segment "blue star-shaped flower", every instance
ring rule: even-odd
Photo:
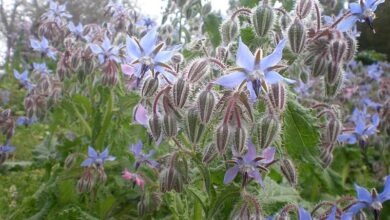
[[[76,27],[75,24],[72,22],[70,22],[68,26],[70,32],[76,36],[77,37],[82,37],[82,32],[83,34],[84,28],[83,26],[80,22]]]
[[[100,47],[98,44],[91,43],[89,46],[93,53],[98,56],[99,62],[101,64],[105,63],[107,60],[111,60],[116,62],[120,64],[121,60],[119,56],[119,47],[113,46],[111,43],[110,39],[106,36],[105,37]]]
[[[34,39],[30,39],[30,43],[32,48],[36,51],[37,51],[43,54],[48,56],[49,57],[54,60],[56,60],[56,53],[49,47],[49,43],[47,39],[44,37],[43,36],[41,41]]]
[[[155,168],[159,166],[159,164],[155,161],[150,159],[155,153],[155,151],[154,150],[150,150],[147,155],[142,152],[143,143],[140,139],[137,144],[133,144],[131,148],[131,150],[134,155],[136,159],[136,161],[134,165],[136,170],[142,163],[145,163],[149,165],[150,167]]]
[[[28,71],[26,70],[21,73],[20,73],[16,70],[14,68],[13,73],[13,74],[16,80],[18,80],[20,84],[21,84],[27,89],[30,91],[34,86],[30,81],[28,78]]]
[[[88,167],[94,164],[98,167],[102,166],[103,165],[105,161],[111,161],[115,160],[115,157],[109,155],[108,148],[107,148],[102,152],[100,153],[96,151],[93,147],[89,146],[88,149],[88,158],[82,162],[81,166],[84,167]]]
[[[46,74],[51,73],[51,70],[47,67],[46,63],[33,63],[33,70],[35,73]]]
[[[351,133],[345,133],[338,136],[338,141],[342,142],[346,142],[350,144],[354,144],[358,142],[359,141],[364,144],[368,136],[374,135],[375,134],[380,121],[379,115],[378,114],[374,114],[371,118],[371,124],[367,125],[366,122],[365,118],[361,116],[357,116],[357,117],[354,122],[355,123],[355,127],[353,132]]]

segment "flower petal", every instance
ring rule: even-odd
[[[154,28],[148,32],[140,41],[140,44],[142,48],[145,55],[150,55],[153,50],[157,41],[157,30],[158,29]]]
[[[261,163],[267,164],[272,162],[273,160],[274,162],[274,157],[276,150],[276,148],[272,147],[268,147],[264,149],[262,153],[262,157],[265,158],[261,160]]]
[[[359,19],[357,16],[351,15],[351,16],[347,18],[342,21],[337,25],[337,29],[343,32],[345,32],[351,29]]]
[[[258,182],[261,187],[264,188],[264,186],[260,172],[257,170],[252,170],[249,174],[249,176],[255,180],[257,182]]]
[[[229,183],[237,176],[239,169],[239,167],[237,166],[235,166],[231,168],[226,171],[224,178],[224,184],[228,184]]]
[[[352,144],[356,143],[357,139],[356,141],[356,136],[353,134],[342,134],[338,136],[338,141],[342,142],[346,142],[350,144]]]
[[[256,149],[253,143],[249,140],[248,143],[247,151],[244,157],[243,158],[246,164],[248,164],[253,161],[256,157]]]
[[[379,194],[379,199],[381,202],[382,203],[388,200],[390,200],[390,175],[386,177],[386,181],[385,182],[383,191]]]
[[[148,127],[148,113],[144,106],[140,104],[139,104],[135,107],[134,116],[134,121],[139,124],[143,125],[144,127]]]
[[[311,220],[312,218],[309,212],[307,212],[304,208],[300,207],[299,210],[298,214],[299,218],[299,220]]]
[[[232,73],[225,75],[217,79],[214,83],[230,89],[232,89],[236,87],[242,83],[246,78],[246,74],[242,72],[232,72]]]
[[[88,156],[92,158],[96,158],[98,155],[98,154],[93,147],[89,146],[88,147]]]
[[[263,58],[260,62],[260,67],[262,71],[264,71],[270,67],[274,66],[279,63],[282,58],[283,52],[283,50],[287,41],[286,39],[282,39],[271,54]]]
[[[296,80],[292,80],[284,77],[278,73],[274,71],[270,71],[265,73],[265,81],[269,84],[273,84],[277,83],[281,81],[284,81],[288,83],[294,83],[295,81]]]
[[[363,10],[360,4],[358,3],[350,3],[349,6],[349,8],[352,14],[359,14],[363,13]]]
[[[133,154],[137,157],[141,154],[141,149],[142,151],[143,144],[141,140],[140,139],[137,143],[132,145],[132,150]]]
[[[353,215],[357,214],[361,209],[366,208],[367,208],[367,204],[360,202],[359,202],[355,204],[350,207],[347,212],[352,213],[353,213]]]
[[[355,183],[355,185],[354,183],[355,189],[357,193],[357,197],[359,201],[363,201],[369,203],[373,202],[372,201],[372,198],[370,193],[366,188],[362,187],[361,187]]]
[[[170,60],[174,52],[175,51],[161,51],[159,52],[158,52],[154,59],[155,62],[159,62],[164,63]]]
[[[241,39],[239,41],[239,46],[237,50],[236,60],[236,64],[241,67],[248,71],[252,71],[254,68],[254,57],[252,53],[248,47],[243,43]]]
[[[141,57],[141,53],[140,49],[138,45],[133,38],[131,38],[128,36],[126,40],[127,55],[129,56],[133,59],[137,59]]]
[[[94,54],[99,54],[103,52],[101,48],[101,47],[96,44],[90,44],[89,47]]]
[[[94,161],[93,159],[89,158],[85,160],[81,163],[81,165],[79,166],[86,167],[87,167],[91,165]]]

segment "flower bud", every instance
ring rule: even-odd
[[[94,71],[96,67],[96,62],[92,59],[85,59],[83,62],[83,68],[84,74],[88,75],[94,72]]]
[[[312,63],[312,71],[311,73],[313,77],[318,77],[324,75],[327,71],[328,65],[329,67],[326,57],[318,55],[319,56],[315,56]]]
[[[328,97],[332,97],[336,96],[340,89],[343,83],[343,78],[342,74],[339,74],[337,79],[336,81],[333,85],[329,83],[326,82],[326,77],[325,80],[324,86],[325,88],[325,95]]]
[[[290,44],[290,47],[293,52],[297,54],[301,53],[305,45],[306,37],[306,32],[305,27],[299,18],[296,18],[295,20],[288,30],[288,36]]]
[[[216,135],[216,144],[218,151],[220,154],[224,154],[226,150],[227,146],[229,142],[230,133],[230,129],[228,124],[222,124],[217,128]]]
[[[344,38],[347,44],[347,49],[344,56],[344,61],[347,63],[351,61],[354,57],[357,50],[357,44],[356,39],[351,36],[351,35],[346,32],[344,34]]]
[[[341,68],[339,63],[331,62],[329,62],[327,71],[328,70],[325,76],[325,83],[330,85],[334,85],[338,79],[341,74]]]
[[[140,216],[144,216],[158,209],[162,201],[161,197],[159,192],[151,192],[145,191],[140,200],[137,207],[138,207],[138,213]]]
[[[174,190],[177,192],[181,192],[183,189],[183,182],[181,174],[173,167],[168,167],[170,168],[165,168],[160,174],[159,178],[160,184],[160,191],[164,193],[167,192]]]
[[[297,3],[296,8],[296,12],[299,18],[302,19],[306,17],[310,14],[313,5],[313,1],[311,0],[299,0]]]
[[[141,93],[142,96],[145,97],[150,97],[154,95],[157,90],[159,85],[159,81],[158,78],[148,77],[145,81],[142,86]]]
[[[216,102],[215,97],[212,91],[204,90],[206,91],[201,92],[198,98],[198,103],[197,101],[199,112],[200,118],[202,122],[206,124],[207,123],[209,122],[213,113],[213,111],[215,107]]]
[[[198,113],[196,109],[197,108],[193,108],[189,109],[186,115],[184,123],[185,127],[184,131],[188,139],[192,144],[196,145],[200,140],[205,130],[205,125],[201,123]]]
[[[75,163],[77,155],[76,157],[76,154],[72,153],[73,154],[69,154],[66,158],[64,162],[64,165],[65,169],[69,169],[73,167]]]
[[[321,155],[321,159],[325,168],[328,167],[329,167],[330,163],[331,164],[333,160],[333,154],[331,152],[327,151],[325,153]]]
[[[160,138],[162,129],[161,127],[161,123],[159,118],[155,113],[149,120],[148,125],[149,123],[149,129],[151,133],[151,134],[155,141],[156,141]]]
[[[347,43],[343,40],[335,40],[331,42],[329,46],[329,50],[332,61],[336,63],[336,64],[340,64],[341,60],[342,61],[347,50]]]
[[[239,26],[237,21],[233,19],[226,19],[221,25],[221,34],[222,40],[225,45],[229,45],[228,44],[236,39],[239,33]]]
[[[102,84],[106,86],[114,86],[117,84],[118,80],[118,71],[117,64],[113,61],[110,60],[104,65],[102,73]]]
[[[274,18],[274,13],[271,7],[265,4],[262,4],[256,7],[252,14],[252,23],[254,27],[256,34],[260,37],[265,36],[272,27],[273,26]]]
[[[211,4],[212,3],[208,2],[207,3],[203,5],[201,13],[203,14],[201,15],[207,15],[211,12],[212,8]]]
[[[282,30],[286,30],[288,27],[291,21],[291,20],[290,16],[286,13],[282,15],[280,19],[280,25]]]
[[[188,82],[184,79],[183,78],[179,78],[175,83],[173,86],[172,93],[173,91],[173,100],[176,106],[180,108],[182,108],[186,102],[188,98],[190,90],[190,86]]]
[[[164,115],[163,120],[162,126],[164,133],[167,137],[173,137],[177,135],[177,124],[176,119],[173,114],[169,114],[169,113]]]
[[[77,72],[79,68],[81,65],[82,55],[82,51],[79,49],[78,49],[74,52],[73,52],[70,58],[70,68],[71,68],[73,72]]]
[[[193,12],[192,6],[192,2],[190,2],[186,3],[183,7],[182,10],[184,13],[186,19],[188,20],[192,18],[194,13]]]
[[[326,130],[326,137],[327,141],[329,144],[334,143],[337,141],[337,137],[341,134],[343,126],[341,122],[341,121],[336,118],[337,119],[332,119],[327,123]]]
[[[286,90],[284,84],[281,82],[277,82],[279,83],[272,84],[269,89],[267,95],[267,99],[270,113],[273,114],[278,114],[282,113],[285,109],[287,98]]]
[[[245,147],[247,142],[247,138],[248,138],[246,129],[245,129],[241,127],[240,128],[236,128],[234,132],[234,145],[236,152],[241,153],[239,154],[243,153]]]
[[[225,47],[220,46],[216,48],[216,58],[224,62],[226,61],[228,54],[227,48]]]
[[[77,187],[79,193],[90,192],[94,186],[95,184],[95,182],[93,174],[90,170],[86,170],[83,174],[82,177],[78,180]]]
[[[280,167],[282,172],[284,176],[290,184],[292,186],[296,186],[298,183],[297,177],[297,173],[294,165],[291,160],[287,159],[282,159]]]
[[[210,143],[204,148],[202,158],[202,162],[206,164],[210,163],[217,155],[217,149],[214,143]]]
[[[201,58],[197,59],[190,64],[187,77],[190,83],[194,83],[201,79],[208,71],[209,69],[209,64],[207,59],[205,58]]]
[[[258,124],[257,123],[257,128],[256,133],[259,145],[262,149],[271,146],[272,142],[279,136],[280,130],[280,124],[279,120],[274,117],[270,115],[267,115],[260,119],[260,120]]]
[[[97,170],[97,180],[102,183],[105,183],[107,180],[107,174],[105,172],[103,167],[99,167]]]
[[[171,62],[174,64],[179,64],[183,62],[184,58],[182,54],[181,53],[178,53],[174,54],[171,58]]]

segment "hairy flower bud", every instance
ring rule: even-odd
[[[184,58],[182,54],[181,53],[178,53],[174,54],[171,58],[171,62],[174,64],[179,64],[183,62]]]
[[[190,86],[188,82],[184,79],[183,78],[179,78],[175,83],[173,86],[172,92],[173,97],[173,101],[176,106],[182,109],[187,100],[189,95],[190,90]]]
[[[279,83],[272,84],[269,89],[267,95],[267,99],[269,108],[269,112],[272,114],[278,114],[282,113],[285,109],[287,98],[286,90],[284,84],[281,82],[277,82]]]
[[[341,121],[336,118],[334,119],[330,119],[326,126],[326,140],[328,143],[329,144],[335,143],[337,141],[337,137],[341,134],[343,126],[341,122]]]
[[[194,83],[201,79],[208,71],[209,69],[209,64],[207,59],[205,58],[201,58],[194,60],[189,66],[187,74],[188,77],[187,77],[190,83]]]
[[[306,32],[305,27],[299,18],[298,19],[297,17],[288,30],[288,37],[290,45],[291,50],[295,53],[297,54],[301,53],[305,45],[306,39]]]
[[[160,118],[155,114],[149,119],[148,126],[149,124],[149,129],[151,133],[152,136],[155,140],[156,141],[160,138],[161,134],[162,131]]]
[[[325,91],[325,95],[328,97],[335,97],[340,90],[343,84],[343,78],[342,74],[339,74],[337,79],[333,85],[329,83],[325,82],[327,81],[325,77],[325,80],[324,85]]]
[[[83,174],[81,178],[78,180],[77,187],[79,193],[90,192],[94,186],[95,184],[95,179],[93,173],[90,171],[92,170],[86,170]]]
[[[217,155],[218,153],[217,149],[214,143],[210,143],[204,148],[202,158],[202,162],[206,164],[210,163]]]
[[[201,121],[206,124],[207,123],[209,122],[213,113],[213,111],[215,107],[216,102],[215,97],[212,91],[205,90],[199,94],[197,105],[198,104],[199,113]]]
[[[198,113],[196,109],[197,108],[192,108],[187,111],[185,118],[184,125],[185,125],[184,130],[187,137],[190,142],[195,145],[199,142],[205,130],[205,125],[201,123]]]
[[[260,119],[260,120],[256,127],[256,135],[258,140],[259,146],[263,149],[267,147],[271,146],[272,142],[279,136],[281,125],[280,127],[280,123],[278,119],[270,115],[267,115]]]
[[[159,85],[159,81],[158,78],[148,77],[145,81],[142,86],[141,93],[142,96],[145,97],[150,97],[154,95],[157,90]]]
[[[140,200],[137,207],[138,209],[138,213],[140,216],[144,216],[158,209],[162,201],[161,195],[160,194],[162,193],[157,192],[153,192],[145,191]]]
[[[341,60],[342,61],[347,50],[347,43],[343,40],[337,39],[339,40],[334,40],[330,43],[329,48],[329,50],[332,61],[336,63],[336,64],[340,64]]]
[[[281,162],[280,168],[284,176],[290,184],[292,186],[296,186],[298,183],[297,177],[297,173],[294,165],[291,160],[287,159],[283,159]]]
[[[237,153],[243,153],[244,150],[246,145],[248,136],[247,133],[246,129],[245,129],[241,127],[240,128],[236,128],[234,131],[234,147]]]
[[[225,62],[228,56],[228,51],[226,47],[225,47],[220,46],[216,48],[216,58],[222,61],[223,62]]]
[[[333,159],[333,154],[331,153],[332,152],[326,151],[321,155],[321,159],[323,163],[324,167],[327,167],[332,163]]]
[[[261,37],[266,35],[271,28],[272,28],[274,20],[274,13],[272,9],[269,5],[265,4],[260,4],[260,5],[256,7],[252,14],[252,23],[254,28],[257,35]]]
[[[222,124],[217,128],[216,135],[216,144],[218,151],[220,154],[224,154],[226,150],[227,146],[229,142],[230,134],[230,129],[228,124]]]
[[[71,68],[73,72],[77,72],[80,66],[81,66],[82,56],[82,50],[78,49],[76,50],[71,54],[70,59],[70,68]]]
[[[280,18],[280,25],[282,30],[286,30],[290,24],[291,20],[290,16],[287,13],[283,14]]]
[[[177,128],[178,130],[176,119],[174,115],[169,113],[164,115],[163,120],[162,126],[164,133],[167,137],[173,137],[177,135]]]
[[[208,15],[211,11],[212,10],[212,6],[210,2],[206,2],[208,3],[204,4],[201,11],[202,15]]]
[[[329,65],[327,60],[326,57],[318,55],[319,56],[315,56],[312,63],[312,71],[311,73],[313,77],[318,77],[324,75],[327,71]]]
[[[296,12],[299,18],[303,19],[303,18],[307,17],[310,13],[312,9],[313,5],[313,0],[299,0],[296,5]]]
[[[341,74],[341,67],[339,63],[331,62],[329,62],[328,65],[327,72],[325,76],[325,83],[331,85],[335,85],[336,82]]]
[[[351,35],[346,32],[344,34],[344,38],[347,44],[347,49],[343,58],[346,63],[350,62],[354,57],[357,50],[357,44],[356,39],[351,36]]]
[[[73,154],[69,154],[66,158],[64,162],[64,165],[65,169],[69,169],[72,168],[75,163],[77,157],[76,154],[72,153]]]
[[[160,191],[164,193],[167,192],[174,190],[177,192],[181,192],[183,189],[183,182],[181,174],[173,167],[168,167],[170,168],[165,168],[160,174],[159,178],[160,184]]]
[[[236,39],[239,33],[239,26],[237,21],[233,19],[226,19],[221,25],[221,34],[222,40],[225,45],[229,45],[228,44]]]

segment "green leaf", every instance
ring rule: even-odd
[[[225,202],[231,199],[234,199],[239,198],[240,194],[240,188],[231,186],[232,187],[226,187],[226,189],[220,192],[217,197],[212,203],[210,206],[210,209],[208,213],[207,214],[208,218],[205,219],[212,219],[215,214],[221,209]]]
[[[316,125],[316,119],[310,114],[309,110],[305,108],[295,101],[290,96],[284,116],[283,142],[285,147],[287,151],[290,156],[297,160],[302,160],[303,162],[312,161],[313,163],[315,157],[319,154],[317,145],[318,145],[320,137],[319,131]]]
[[[204,23],[204,27],[203,25],[204,30],[203,31],[207,33],[212,44],[215,47],[219,46],[219,45],[221,42],[221,38],[219,30],[222,18],[221,17],[216,15],[217,14],[210,14],[205,18]]]

